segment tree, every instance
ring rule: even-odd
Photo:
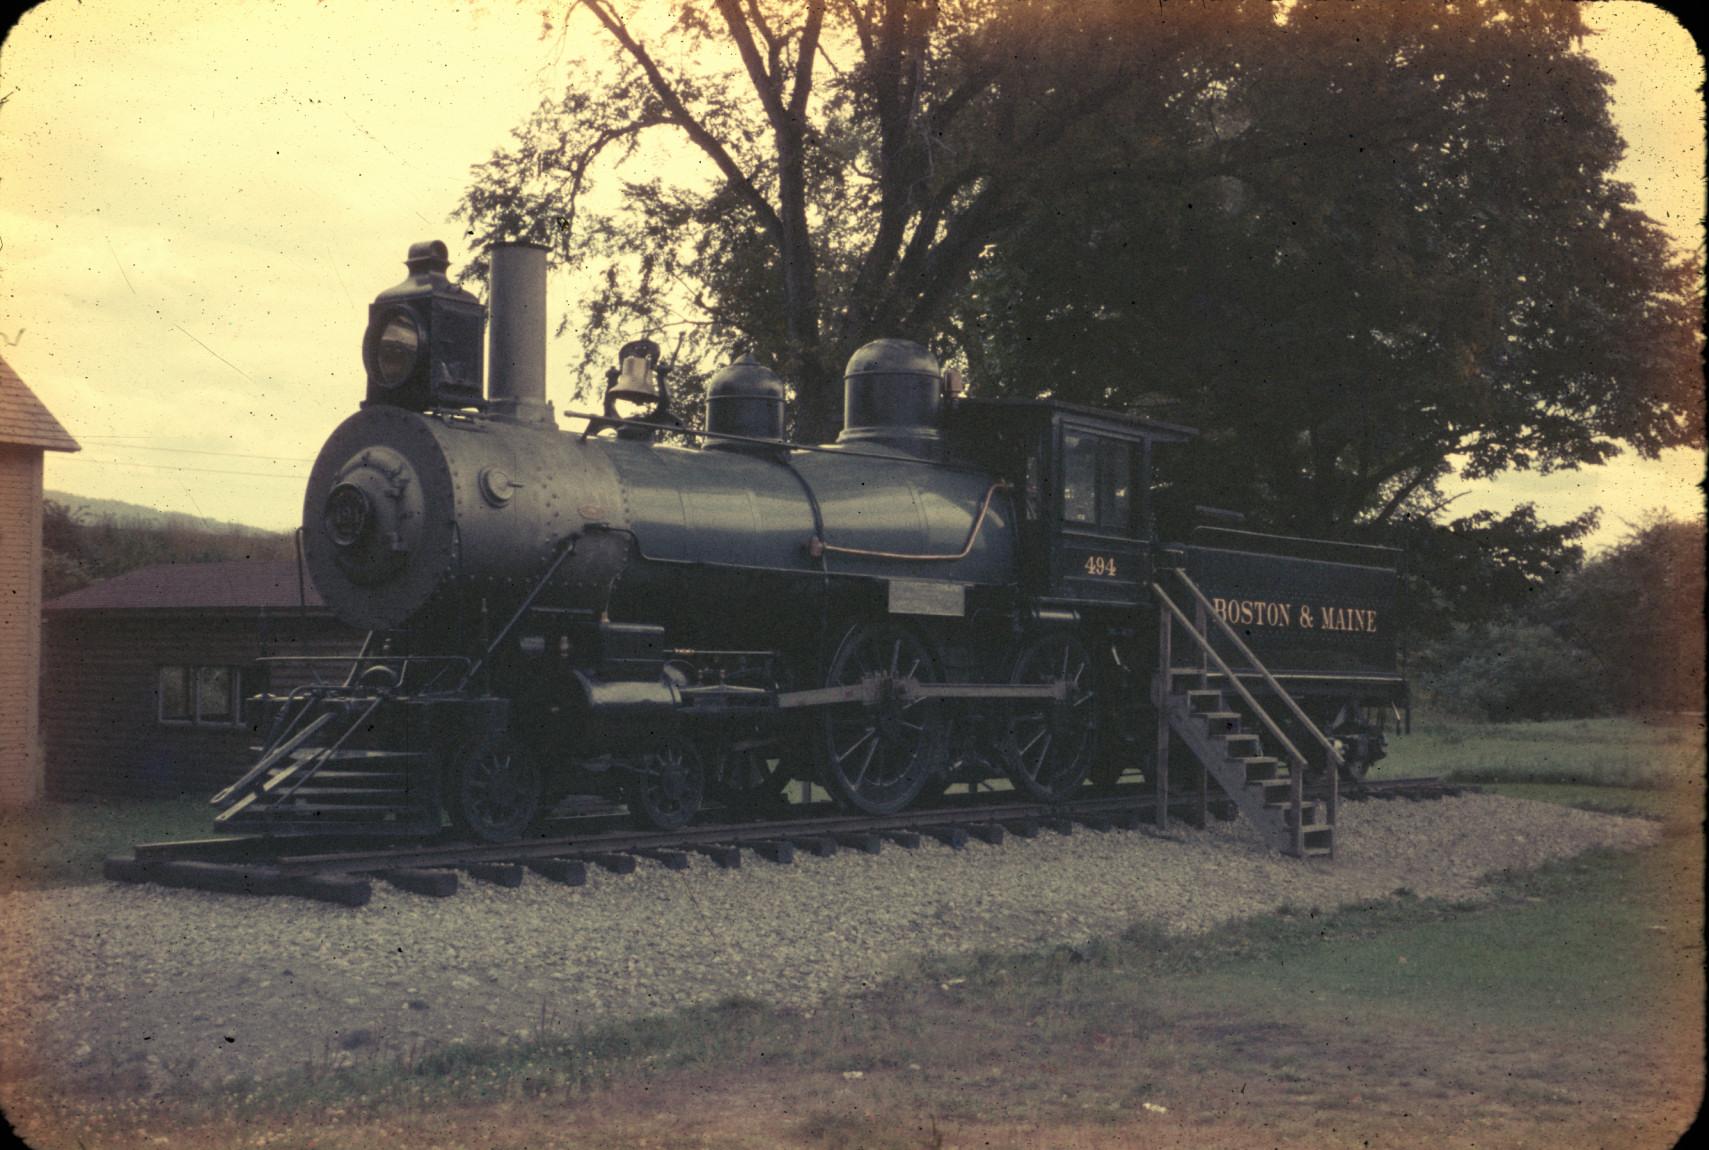
[[[1582,524],[1540,525],[1531,514],[1440,523],[1445,479],[1600,463],[1627,445],[1643,454],[1705,442],[1699,339],[1701,277],[1612,175],[1623,146],[1609,116],[1608,78],[1584,52],[1580,9],[1552,0],[1349,0],[1152,4],[1101,0],[677,0],[665,22],[638,0],[578,0],[568,12],[605,52],[609,81],[547,101],[477,173],[461,208],[477,248],[497,238],[540,238],[595,283],[580,324],[589,363],[634,328],[682,334],[681,359],[704,368],[732,341],[772,354],[796,391],[795,435],[820,439],[834,431],[845,356],[874,336],[906,335],[967,359],[976,392],[1041,395],[1176,418],[1204,435],[1165,464],[1177,503],[1241,507],[1258,527],[1392,542],[1422,537],[1445,570],[1417,569],[1433,588],[1458,585],[1472,550],[1503,555],[1492,588],[1516,570],[1571,569]],[[702,160],[697,168],[646,168],[664,136]]]
[[[1614,704],[1625,711],[1702,709],[1705,687],[1705,600],[1704,524],[1656,515],[1635,527],[1621,544],[1587,564],[1580,572],[1543,595],[1527,614],[1580,648],[1595,653],[1607,668],[1608,689]]]
[[[1624,146],[1609,117],[1606,75],[1578,48],[1585,32],[1577,5],[1531,0],[1415,4],[1304,1],[1273,21],[1237,24],[1234,63],[1182,110],[1130,107],[1101,152],[1113,166],[1162,118],[1188,121],[1169,157],[1148,164],[1122,196],[1074,183],[989,252],[955,318],[979,375],[1024,392],[1044,384],[1064,398],[1149,409],[1207,430],[1176,466],[1176,481],[1205,501],[1252,510],[1261,524],[1318,535],[1345,535],[1439,509],[1443,479],[1601,463],[1626,444],[1651,457],[1663,446],[1704,444],[1699,342],[1701,278],[1611,174]]]
[[[1267,4],[1185,5],[1152,22],[1145,41],[1129,43],[1130,4],[1111,0],[681,0],[668,27],[645,29],[642,5],[619,9],[618,0],[578,0],[569,12],[604,38],[614,76],[597,92],[578,87],[543,105],[477,173],[462,208],[478,248],[495,239],[530,238],[550,243],[561,263],[595,273],[598,284],[582,323],[589,359],[623,327],[679,328],[693,362],[733,339],[776,354],[797,395],[796,433],[823,438],[837,424],[841,367],[854,347],[885,334],[933,340],[950,349],[945,322],[989,245],[1018,226],[1063,176],[1092,175],[1079,159],[1108,110],[1165,77],[1179,88],[1191,55],[1203,55],[1225,22],[1269,18]],[[665,134],[702,156],[704,171],[626,178],[617,207],[596,207],[594,186],[642,158],[642,139]],[[662,40],[680,45],[669,57],[654,46]]]

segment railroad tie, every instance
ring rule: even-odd
[[[879,854],[882,848],[883,838],[879,834],[866,832],[840,832],[833,836],[840,845],[869,854]]]
[[[516,888],[521,886],[524,878],[524,869],[520,864],[501,862],[470,862],[461,865],[461,869],[472,877],[483,882],[508,888]]]
[[[379,872],[379,877],[400,890],[437,898],[448,897],[455,894],[459,888],[459,877],[455,871],[443,869],[401,868]]]
[[[550,880],[569,886],[582,886],[586,884],[587,868],[585,861],[574,858],[544,858],[527,860],[526,865],[536,873]]]
[[[625,875],[634,873],[638,864],[634,854],[619,852],[583,852],[574,857],[593,863],[612,874]]]
[[[1006,832],[1003,826],[997,823],[973,823],[966,825],[965,829],[970,836],[990,845],[1000,845],[1004,841]]]
[[[968,839],[968,831],[961,826],[939,825],[928,825],[920,828],[921,832],[954,849],[959,850],[964,848]]]
[[[795,848],[791,841],[760,840],[745,844],[760,857],[779,865],[789,865],[794,862]]]
[[[735,869],[741,866],[741,854],[739,846],[728,844],[694,844],[690,849],[711,859],[719,867],[725,869]]]
[[[656,848],[633,847],[630,853],[659,863],[670,870],[677,871],[689,869],[689,859],[687,854],[681,851]]]

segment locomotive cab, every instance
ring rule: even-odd
[[[1154,446],[1184,442],[1196,433],[1186,427],[1045,400],[965,399],[956,404],[949,426],[952,450],[978,460],[1007,479],[1017,492],[1022,589],[1031,600],[1052,607],[1137,607],[1149,601],[1145,590],[1152,573],[1151,550],[1156,541],[1151,485]]]

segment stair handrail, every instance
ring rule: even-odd
[[[1328,756],[1332,769],[1338,770],[1345,766],[1343,757],[1292,696],[1286,691],[1222,616],[1214,608],[1208,599],[1183,569],[1177,568],[1174,572],[1240,654],[1262,677],[1265,683],[1287,707]],[[1238,684],[1238,680],[1213,650],[1210,655],[1217,660],[1219,667],[1232,683]],[[1208,641],[1200,645],[1210,652]],[[1242,698],[1250,698],[1242,688]]]
[[[241,791],[247,790],[277,762],[289,754],[310,737],[332,716],[327,711],[298,730],[297,724],[312,710],[312,704],[303,708],[280,735],[270,743],[260,758],[237,780],[210,798],[209,805],[226,806]]]
[[[1298,772],[1307,766],[1307,760],[1276,722],[1232,671],[1219,653],[1214,650],[1207,637],[1201,633],[1183,611],[1169,596],[1158,583],[1152,582],[1151,587],[1156,597],[1183,626],[1199,647],[1216,665],[1250,709],[1279,743],[1296,768],[1295,778],[1297,782]]]
[[[318,750],[304,767],[297,774],[288,787],[272,799],[273,805],[280,805],[287,800],[341,750],[351,735],[364,725],[387,697],[383,694],[376,694],[354,721],[350,723],[331,745]]]

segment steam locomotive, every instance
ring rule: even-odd
[[[679,828],[708,806],[765,810],[794,779],[812,779],[852,811],[890,814],[957,783],[1002,779],[1026,797],[1053,802],[1147,765],[1174,666],[1160,667],[1158,581],[1172,570],[1191,575],[1218,627],[1244,636],[1254,667],[1227,673],[1260,693],[1285,690],[1334,739],[1342,769],[1356,775],[1384,752],[1376,710],[1404,700],[1391,625],[1396,583],[1392,552],[1202,526],[1184,546],[1159,543],[1152,500],[1154,454],[1195,434],[1175,424],[1047,400],[976,399],[919,344],[888,338],[861,347],[847,363],[843,430],[830,445],[785,440],[785,381],[747,356],[710,380],[704,431],[684,430],[670,412],[667,365],[651,340],[628,343],[609,373],[604,407],[579,432],[562,429],[545,394],[546,262],[543,248],[501,243],[490,253],[490,387],[482,383],[488,308],[448,279],[448,250],[436,240],[410,248],[407,278],[372,302],[363,348],[366,400],[326,441],[307,484],[302,537],[306,566],[327,605],[370,637],[348,671],[262,697],[265,736],[256,762],[215,799],[222,829],[436,832],[447,822],[483,841],[514,840],[568,793],[619,797],[644,824]],[[1216,677],[1201,651],[1198,682]]]

